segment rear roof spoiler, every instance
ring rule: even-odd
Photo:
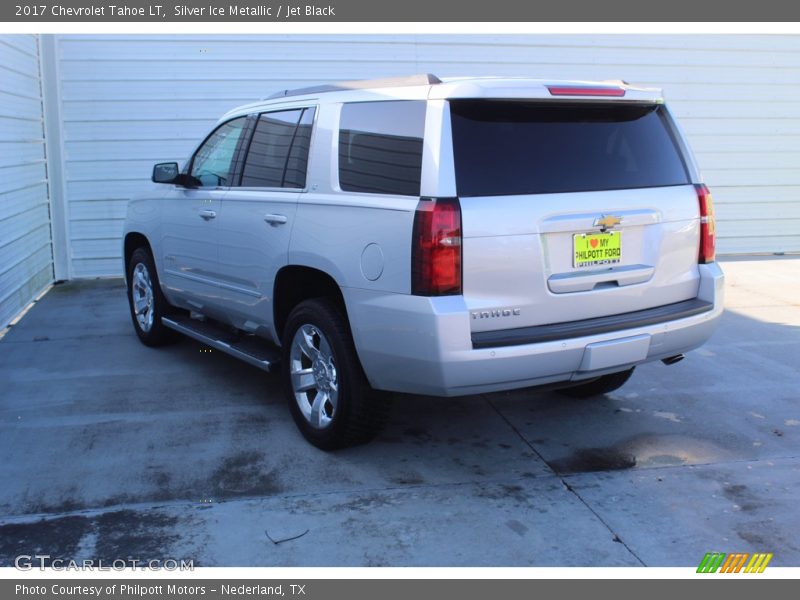
[[[429,87],[428,100],[446,99],[567,100],[593,100],[654,103],[660,104],[664,102],[661,90],[656,88],[645,88],[632,86],[621,80],[592,81],[584,80],[554,80],[511,78],[460,79],[445,79],[441,85]]]

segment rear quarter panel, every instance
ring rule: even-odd
[[[391,293],[410,293],[411,236],[414,214],[419,199],[415,197],[343,192],[338,188],[338,129],[341,104],[321,104],[308,179],[308,192],[300,195],[288,256],[288,264],[312,267],[328,273],[342,288],[354,287]]]

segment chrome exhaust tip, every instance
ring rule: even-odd
[[[661,362],[665,365],[672,365],[682,361],[685,357],[682,353],[677,355],[665,358]]]

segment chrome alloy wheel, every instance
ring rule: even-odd
[[[329,426],[335,415],[338,399],[338,380],[331,347],[323,333],[315,326],[305,323],[296,331],[291,345],[289,367],[292,387],[296,401],[304,418],[316,429],[323,429]]]
[[[139,262],[134,268],[132,276],[131,292],[132,302],[137,322],[141,330],[146,333],[152,328],[154,320],[154,292],[151,277],[145,264]]]

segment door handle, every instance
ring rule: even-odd
[[[199,216],[205,220],[209,220],[215,218],[216,216],[216,212],[212,210],[204,209],[199,211]]]
[[[265,222],[266,222],[273,226],[281,225],[287,223],[288,219],[285,215],[277,214],[266,214],[264,218]]]

